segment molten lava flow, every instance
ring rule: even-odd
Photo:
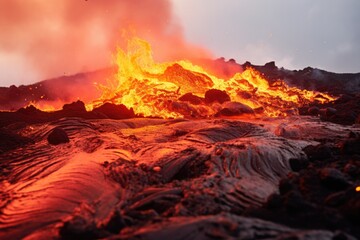
[[[195,65],[188,61],[181,61],[161,63],[153,62],[150,44],[143,40],[135,38],[129,41],[127,53],[119,48],[116,57],[116,62],[118,69],[116,80],[103,87],[103,96],[91,104],[86,105],[89,109],[107,102],[122,104],[134,109],[135,113],[140,115],[167,118],[177,118],[187,116],[199,116],[203,117],[212,116],[222,108],[220,103],[204,104],[194,104],[179,101],[180,97],[187,93],[191,93],[202,100],[207,90],[214,89],[225,91],[233,102],[238,102],[248,106],[255,110],[254,112],[263,114],[267,116],[283,116],[297,113],[297,108],[305,104],[315,101],[324,102],[335,99],[325,94],[304,90],[289,86],[281,80],[271,84],[258,72],[252,68],[247,68],[244,72],[239,72],[229,79],[223,79],[209,73],[199,66]]]

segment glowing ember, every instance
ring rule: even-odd
[[[290,87],[280,80],[271,85],[261,74],[252,68],[247,68],[244,72],[239,72],[229,79],[225,79],[212,75],[199,66],[195,65],[188,61],[180,61],[160,63],[154,63],[150,44],[143,40],[136,38],[129,41],[127,52],[118,49],[116,59],[118,70],[116,81],[111,82],[106,86],[102,86],[103,94],[101,98],[91,104],[87,104],[87,110],[107,102],[125,105],[129,108],[133,108],[136,113],[145,116],[150,116],[166,118],[176,118],[193,115],[205,117],[214,115],[222,107],[219,103],[194,105],[189,103],[185,103],[177,100],[186,93],[190,93],[202,98],[207,90],[214,89],[225,91],[233,102],[240,102],[267,116],[284,116],[297,113],[297,108],[313,101],[325,102],[335,100],[331,96],[321,93]]]
[[[360,192],[360,186],[358,186],[355,188],[356,192]]]

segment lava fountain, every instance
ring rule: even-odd
[[[198,65],[186,60],[161,63],[153,61],[150,43],[135,37],[129,42],[127,50],[118,48],[115,56],[117,68],[106,83],[96,85],[103,93],[98,99],[84,103],[79,101],[64,105],[62,110],[45,112],[33,107],[23,108],[15,112],[0,112],[0,170],[0,234],[1,239],[169,239],[175,236],[182,239],[192,236],[197,239],[215,239],[221,233],[224,239],[228,237],[253,239],[255,235],[261,238],[284,238],[292,234],[296,236],[315,236],[320,239],[333,239],[336,233],[329,230],[299,230],[281,222],[275,209],[272,213],[275,220],[257,218],[274,197],[279,199],[278,210],[299,208],[301,213],[314,215],[314,221],[333,212],[335,208],[319,213],[324,208],[319,199],[319,207],[302,199],[302,188],[317,186],[315,190],[327,195],[334,180],[336,186],[349,192],[348,203],[343,204],[344,209],[359,206],[351,203],[358,201],[358,182],[356,172],[347,179],[332,164],[336,160],[340,170],[358,171],[356,166],[341,166],[347,162],[339,159],[357,158],[360,129],[327,122],[315,117],[298,115],[302,107],[318,103],[319,106],[333,103],[334,97],[324,93],[292,87],[280,80],[268,79],[251,66],[226,77],[221,77],[221,71],[204,60]],[[292,187],[284,192],[279,187],[286,179]],[[357,234],[355,220],[348,233]],[[321,164],[309,164],[314,158],[319,158]],[[292,178],[298,178],[299,187],[295,187]],[[334,108],[327,108],[325,114],[334,112]],[[309,180],[304,173],[316,175]],[[291,210],[285,217],[293,217]],[[328,163],[322,158],[332,158]]]
[[[284,116],[297,113],[297,107],[316,101],[323,103],[335,100],[332,96],[322,93],[290,87],[283,81],[279,80],[270,84],[261,74],[252,68],[248,68],[241,72],[236,72],[232,77],[225,79],[213,74],[204,67],[196,65],[189,61],[185,60],[170,62],[158,63],[154,61],[150,44],[144,40],[138,38],[134,38],[128,41],[127,51],[117,48],[116,63],[118,70],[115,78],[106,85],[98,86],[104,91],[100,98],[86,105],[88,110],[107,102],[118,104],[123,104],[129,108],[133,108],[135,113],[146,117],[179,118],[191,116],[206,117],[215,115],[221,109],[225,107],[220,105],[228,99],[226,107],[239,107],[236,103],[241,103],[242,109],[247,109],[245,113],[261,114],[269,117]],[[207,101],[204,97],[208,91],[213,89],[220,90],[214,93],[221,93],[229,97],[223,101]]]

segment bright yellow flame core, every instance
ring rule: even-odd
[[[117,104],[123,104],[129,108],[133,108],[134,112],[141,115],[168,118],[177,118],[184,117],[186,110],[190,116],[190,113],[196,112],[202,116],[210,116],[217,112],[220,108],[219,104],[195,106],[191,104],[185,105],[177,100],[186,93],[191,93],[196,96],[203,97],[206,91],[210,89],[224,90],[230,97],[232,101],[243,103],[254,109],[261,108],[266,116],[285,116],[288,109],[293,111],[298,107],[316,100],[322,102],[334,100],[335,99],[325,94],[309,91],[287,86],[283,81],[279,81],[271,87],[267,80],[258,72],[254,68],[249,68],[242,72],[238,72],[231,79],[222,79],[209,73],[199,66],[195,65],[188,61],[181,61],[161,63],[155,63],[152,57],[151,47],[149,43],[138,38],[134,38],[128,42],[128,51],[124,52],[121,48],[117,49],[116,62],[118,69],[118,73],[114,81],[105,86],[101,86],[103,91],[103,96],[95,102],[87,105],[87,110],[107,102],[111,102]],[[242,92],[246,92],[249,97],[243,97]]]

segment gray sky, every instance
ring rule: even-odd
[[[240,0],[172,0],[175,12],[182,24],[186,39],[191,42],[197,43],[205,46],[212,50],[216,56],[223,56],[227,58],[233,58],[240,62],[250,61],[254,64],[263,64],[274,59],[278,66],[293,69],[300,69],[310,66],[336,72],[360,72],[360,0]]]

